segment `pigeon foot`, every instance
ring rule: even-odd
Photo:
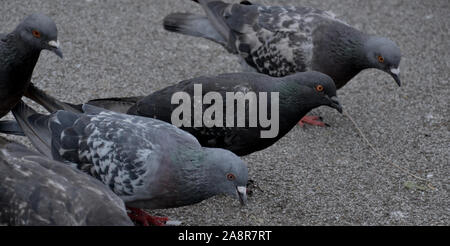
[[[246,186],[247,188],[247,194],[248,196],[252,196],[253,195],[255,190],[259,190],[259,191],[263,192],[263,191],[260,187],[255,180],[249,179]]]
[[[128,207],[126,208],[131,211],[127,213],[129,214],[128,215],[132,221],[139,224],[143,226],[151,226],[149,225],[158,226],[165,226],[167,221],[170,220],[166,217],[160,217],[152,216],[146,212],[141,209]]]
[[[322,127],[329,126],[328,124],[323,122],[323,118],[318,116],[304,116],[300,121],[298,124],[301,126],[299,127],[304,127],[305,124],[307,124]]]

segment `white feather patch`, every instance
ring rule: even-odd
[[[391,70],[390,70],[392,74],[399,75],[400,73],[400,69],[398,68],[391,68]]]

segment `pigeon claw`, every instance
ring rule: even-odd
[[[138,208],[134,208],[128,207],[126,208],[131,212],[128,212],[128,215],[132,221],[136,224],[138,224],[144,226],[165,226],[167,221],[169,221],[170,220],[166,217],[160,217],[152,216],[143,210]]]
[[[257,182],[251,179],[249,179],[246,186],[247,188],[247,194],[248,196],[252,196],[253,195],[255,190],[259,190],[259,191],[263,192],[263,191],[257,183]]]
[[[323,118],[318,116],[304,116],[300,121],[299,123],[298,123],[300,127],[304,127],[305,124],[307,124],[322,127],[331,126],[328,124],[323,122]]]

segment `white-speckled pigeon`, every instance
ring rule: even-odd
[[[194,85],[202,85],[201,94],[202,98],[211,93],[219,93],[223,112],[223,122],[227,122],[226,114],[227,94],[235,94],[240,92],[246,95],[250,92],[254,92],[257,100],[261,101],[260,93],[266,92],[268,97],[267,109],[269,110],[267,119],[271,119],[271,93],[279,93],[279,107],[277,108],[279,116],[279,132],[271,138],[262,138],[261,133],[271,127],[263,127],[259,124],[249,128],[249,121],[262,119],[250,115],[248,107],[246,104],[245,127],[238,127],[238,110],[234,110],[233,117],[234,127],[227,127],[205,125],[198,127],[193,124],[194,117],[191,118],[190,126],[181,126],[181,128],[195,136],[202,146],[228,149],[238,155],[246,155],[267,148],[276,142],[292,129],[301,118],[314,108],[324,105],[332,107],[342,112],[342,108],[337,99],[335,85],[332,79],[325,74],[313,71],[309,71],[282,77],[273,77],[258,73],[242,73],[224,74],[216,76],[207,76],[186,80],[153,93],[145,97],[100,99],[90,101],[89,104],[130,114],[154,118],[167,122],[172,123],[172,114],[181,105],[172,103],[172,96],[178,92],[186,92],[190,98],[191,103],[195,101],[195,95]],[[34,100],[44,106],[51,112],[60,109],[69,107],[81,110],[80,106],[64,104],[49,96],[34,86],[30,86],[29,92],[34,95]],[[208,110],[212,102],[201,105],[203,114]],[[194,103],[192,103],[192,116],[194,113]],[[259,102],[257,106],[258,113],[260,109]],[[8,130],[14,133],[14,127]]]
[[[82,170],[99,179],[124,200],[127,206],[132,207],[132,211],[136,213],[132,217],[143,224],[150,223],[159,224],[167,218],[154,218],[148,215],[143,217],[135,208],[155,209],[177,207],[196,203],[218,194],[227,194],[238,198],[243,205],[246,201],[246,186],[248,175],[246,164],[238,157],[228,150],[213,148],[203,148],[192,135],[168,123],[155,119],[116,113],[88,105],[83,106],[84,113],[80,114],[60,110],[48,116],[39,114],[22,102],[11,110],[17,121],[33,144],[40,152],[57,160],[76,164],[76,168]]]
[[[24,94],[29,84],[35,66],[42,50],[48,50],[53,52],[57,55],[62,58],[62,54],[57,37],[57,28],[53,20],[46,16],[41,14],[34,14],[29,16],[24,20],[10,33],[0,35],[0,102],[0,118],[7,114],[14,105],[16,105]]]
[[[231,53],[239,55],[243,60],[243,64],[254,71],[278,77],[298,72],[314,70],[327,74],[333,79],[338,89],[342,87],[361,71],[370,68],[379,69],[391,75],[400,87],[399,66],[401,58],[401,51],[395,43],[387,38],[369,35],[360,31],[337,19],[329,12],[307,7],[288,7],[251,5],[247,0],[245,4],[230,4],[215,0],[198,0],[207,15],[202,16],[186,13],[173,13],[164,18],[164,28],[170,31],[209,39],[222,45]],[[303,119],[308,123],[323,125],[312,117]]]
[[[0,137],[0,224],[9,225],[46,226],[50,225],[65,226],[81,225],[90,226],[129,226],[134,225],[127,215],[123,201],[101,182],[90,176],[57,161],[52,160],[19,144]]]

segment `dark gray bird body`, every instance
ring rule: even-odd
[[[384,71],[393,76],[396,82],[400,85],[399,74],[399,65],[401,57],[399,48],[391,41],[387,39],[368,35],[335,18],[333,14],[329,12],[307,7],[289,7],[236,4],[228,4],[221,1],[205,0],[199,1],[207,16],[200,16],[184,13],[174,13],[167,16],[164,21],[164,26],[166,30],[209,39],[221,44],[229,51],[240,56],[244,60],[246,65],[258,72],[277,77],[285,76],[296,72],[311,71],[318,71],[329,75],[334,81],[338,89],[342,87],[363,69],[376,68]]]
[[[202,97],[211,92],[219,92],[223,100],[223,122],[227,122],[226,113],[226,92],[241,92],[245,94],[249,92],[255,92],[257,96],[257,102],[261,100],[259,93],[264,92],[268,93],[268,119],[272,118],[271,111],[271,99],[270,92],[279,93],[279,131],[275,138],[261,138],[261,131],[267,131],[269,127],[262,127],[258,123],[258,127],[249,127],[249,105],[247,101],[246,110],[245,127],[205,127],[193,127],[193,120],[190,127],[181,126],[182,129],[194,135],[203,146],[223,148],[227,149],[238,155],[246,155],[269,147],[281,138],[293,128],[299,120],[311,110],[322,105],[326,105],[339,108],[338,102],[331,98],[336,96],[336,90],[332,80],[328,76],[315,72],[299,73],[282,78],[276,78],[261,74],[250,73],[223,74],[218,76],[202,77],[184,81],[156,92],[138,101],[127,113],[159,119],[171,123],[171,114],[178,105],[171,103],[171,98],[174,93],[182,91],[190,94],[192,103],[194,99],[194,84],[202,84]],[[321,85],[325,87],[324,93],[315,92],[314,86]],[[238,122],[237,110],[235,110],[233,122]],[[203,114],[210,105],[204,104],[202,110]],[[260,108],[258,103],[258,113]]]
[[[207,76],[186,80],[153,93],[145,97],[99,99],[90,101],[89,104],[112,110],[117,110],[123,113],[153,118],[172,123],[172,113],[180,105],[171,103],[172,96],[178,92],[186,92],[193,103],[194,99],[194,85],[202,85],[202,97],[211,92],[216,92],[221,95],[223,110],[223,122],[227,122],[226,113],[226,93],[242,92],[244,94],[251,92],[255,92],[257,101],[260,102],[259,92],[267,93],[267,104],[268,114],[267,119],[271,119],[271,93],[279,93],[279,133],[273,138],[261,138],[261,131],[267,131],[269,127],[263,127],[259,124],[255,127],[249,127],[249,106],[246,102],[245,127],[239,127],[235,123],[232,128],[223,123],[224,127],[210,126],[195,127],[193,123],[194,117],[191,117],[191,126],[181,126],[181,128],[195,136],[202,146],[227,149],[238,155],[246,155],[269,147],[291,130],[301,118],[311,110],[322,105],[326,105],[343,111],[337,99],[335,85],[330,77],[321,73],[312,71],[310,72],[298,73],[284,77],[278,78],[256,73],[246,73],[224,74],[216,76]],[[65,108],[72,111],[80,112],[81,107],[60,102],[33,86],[30,90],[30,94],[34,95],[34,100],[45,107],[51,112]],[[201,107],[202,115],[212,105],[204,103]],[[4,127],[4,131],[15,132],[15,127]],[[234,110],[233,121],[238,123],[237,110]],[[315,89],[319,85],[323,87],[323,91],[319,92]],[[194,116],[194,104],[192,103],[191,111]],[[259,102],[256,110],[259,112]]]
[[[56,26],[52,20],[44,15],[35,14],[26,18],[15,30],[8,34],[0,34],[0,118],[8,113],[12,107],[17,104],[26,91],[29,84],[34,69],[39,57],[41,50],[47,49],[62,57],[62,55],[57,38],[57,31]]]
[[[12,110],[17,121],[33,144],[40,152],[57,160],[63,161],[99,179],[124,200],[127,206],[150,209],[175,207],[193,204],[218,194],[229,194],[245,202],[245,195],[240,187],[245,187],[248,176],[246,166],[241,159],[229,151],[218,149],[202,148],[196,139],[191,135],[170,124],[153,119],[116,113],[88,105],[83,106],[84,114],[78,114],[65,111],[58,111],[48,116],[38,114],[22,102]],[[236,179],[230,180],[226,179],[228,174],[233,174]]]
[[[46,226],[50,225],[65,226],[81,225],[90,226],[129,226],[133,225],[126,212],[124,202],[102,183],[87,175],[60,162],[49,159],[41,154],[28,149],[23,145],[0,138],[0,224],[13,225]]]
[[[40,51],[27,52],[24,54],[19,54],[19,49],[15,48],[16,44],[15,36],[10,36],[9,38],[0,40],[0,81],[0,99],[2,102],[0,108],[0,116],[6,115],[10,110],[20,99],[24,94],[29,84],[31,77],[33,71],[40,54]],[[12,63],[11,60],[20,60],[20,63]]]

